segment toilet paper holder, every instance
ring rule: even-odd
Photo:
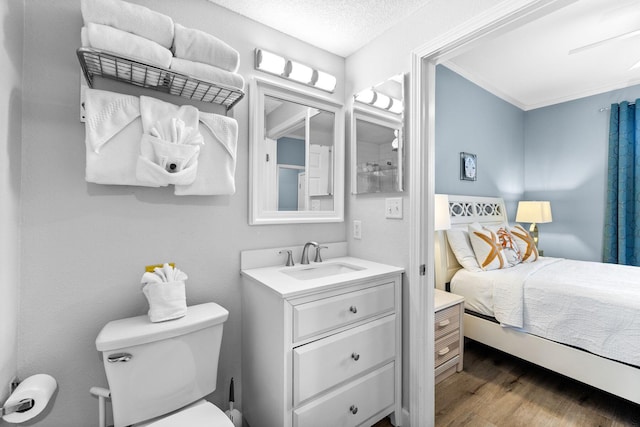
[[[25,412],[33,408],[35,404],[34,399],[28,398],[13,404],[1,407],[0,408],[0,417],[13,413],[18,412]]]
[[[6,415],[16,412],[24,412],[32,409],[35,404],[34,399],[24,399],[19,402],[12,404],[0,407],[0,418]],[[10,393],[14,392],[20,383],[18,379],[14,378],[10,385]]]

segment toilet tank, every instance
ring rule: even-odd
[[[219,355],[224,323],[228,317],[228,310],[215,303],[208,303],[188,307],[186,317],[153,324],[146,315],[113,321],[104,326],[96,340],[97,350],[102,352],[104,366],[111,393],[114,427],[126,426],[172,412],[209,394],[215,390]]]

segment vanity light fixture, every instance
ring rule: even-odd
[[[396,114],[401,114],[403,111],[403,105],[401,101],[380,92],[375,91],[373,88],[369,88],[357,93],[354,97],[356,101]]]
[[[281,56],[259,48],[255,48],[255,69],[280,77],[288,79],[328,92],[333,93],[335,89],[337,81],[336,77],[326,72],[314,69],[306,65],[285,58]]]

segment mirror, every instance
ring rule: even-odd
[[[344,119],[342,106],[328,98],[260,79],[255,79],[252,83],[251,141],[250,145],[251,169],[251,205],[250,224],[260,224],[331,222],[344,221]]]
[[[380,193],[403,192],[404,151],[403,142],[403,112],[404,108],[403,95],[403,75],[400,74],[372,88],[364,90],[355,94],[351,120],[351,155],[352,161],[351,188],[352,194]]]

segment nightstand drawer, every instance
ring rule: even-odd
[[[447,335],[452,332],[458,329],[460,325],[460,306],[461,305],[457,304],[453,306],[435,313],[435,338],[436,340]]]
[[[460,337],[458,331],[456,331],[436,341],[435,346],[434,366],[437,367],[459,354],[460,348]]]
[[[293,306],[293,338],[294,342],[308,337],[380,314],[395,311],[395,291],[393,282],[381,285],[297,305]]]
[[[293,352],[293,402],[294,406],[336,385],[395,358],[395,315],[391,315],[323,339],[295,348]]]

